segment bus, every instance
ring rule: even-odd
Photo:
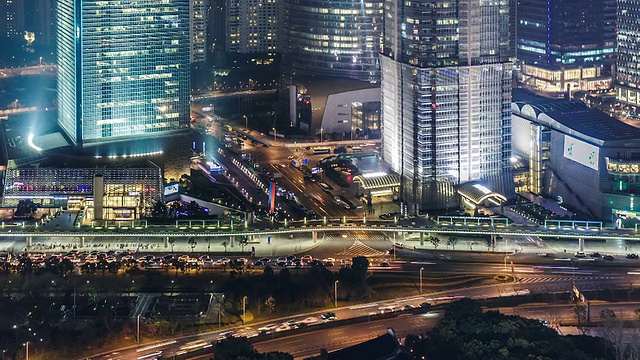
[[[313,154],[330,154],[330,147],[316,147],[314,148],[313,149]]]

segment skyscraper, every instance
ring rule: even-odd
[[[326,76],[341,77],[375,83],[379,83],[380,73],[378,58],[383,18],[383,0],[341,0],[337,1],[315,0],[284,0],[283,49],[283,61],[286,77],[305,76]]]
[[[281,12],[282,0],[226,0],[226,49],[228,52],[249,53],[276,53],[279,49],[279,32],[281,21]]]
[[[59,0],[57,6],[58,123],[74,144],[85,144],[144,138],[170,134],[188,129],[189,123],[189,96],[190,92],[189,61],[190,51],[189,0]]]
[[[567,85],[585,90],[610,88],[611,82],[611,67],[616,44],[616,0],[518,0],[517,5],[517,56],[521,63],[520,80],[529,87],[546,92],[565,92]]]
[[[207,30],[208,10],[209,6],[207,0],[189,0],[190,8],[189,12],[191,16],[190,23],[191,38],[190,45],[190,53],[191,57],[190,61],[193,63],[202,62],[206,62],[207,48]]]
[[[617,82],[616,86],[617,92],[617,99],[630,107],[631,116],[639,117],[640,96],[640,0],[618,0],[617,15],[617,47],[618,51],[617,56]]]
[[[392,169],[401,175],[400,197],[411,214],[421,210],[459,207],[455,186],[475,180],[483,181],[495,191],[510,195],[514,190],[509,179],[510,138],[511,74],[509,31],[509,0],[489,2],[474,0],[421,0],[415,1],[385,0],[385,22],[382,53],[380,57],[382,76],[381,86],[383,115],[382,145],[383,159]]]

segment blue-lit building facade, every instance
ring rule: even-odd
[[[460,200],[456,188],[462,184],[473,181],[481,181],[494,191],[513,199],[515,195],[509,172],[511,136],[510,115],[512,66],[509,27],[509,1],[482,2],[466,1],[413,1],[385,0],[385,23],[382,52],[380,56],[382,75],[381,87],[382,99],[382,158],[401,177],[400,196],[410,214],[433,209],[459,208]]]
[[[283,60],[285,74],[291,76],[323,76],[340,77],[375,83],[379,82],[380,74],[378,59],[383,22],[383,0],[284,0],[283,13]]]
[[[83,145],[167,135],[188,130],[190,105],[190,79],[189,75],[190,49],[189,0],[99,0],[59,0],[57,4],[58,92],[59,125],[74,144]]]
[[[625,115],[636,119],[640,118],[639,110],[640,104],[640,0],[618,0],[617,49],[616,76],[616,83],[617,99],[627,107]]]
[[[518,181],[519,190],[549,197],[591,217],[624,226],[631,226],[640,221],[640,129],[619,121],[597,110],[588,108],[581,102],[547,99],[530,95],[515,95],[512,107],[513,147],[514,158],[522,159],[528,169]]]
[[[520,64],[519,80],[526,86],[539,91],[558,95],[566,91],[568,86],[573,90],[588,90],[609,89],[612,84],[611,66],[614,62],[614,53],[616,49],[616,0],[518,0],[516,7],[517,46],[516,54]]]

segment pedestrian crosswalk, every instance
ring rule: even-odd
[[[361,240],[356,240],[349,248],[339,253],[337,255],[350,257],[359,256],[378,256],[387,254],[387,251],[383,251],[377,250],[365,244]]]
[[[537,283],[560,282],[586,282],[599,281],[619,279],[619,277],[611,276],[564,276],[544,275],[539,276],[523,277],[518,279],[518,283]]]

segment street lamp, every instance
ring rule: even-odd
[[[25,356],[26,360],[29,360],[29,341],[26,341],[25,346],[26,358]]]
[[[138,314],[136,318],[137,318],[136,329],[136,333],[137,343],[140,343],[140,314]]]
[[[248,128],[248,119],[247,115],[243,115],[245,120],[245,129],[246,131],[250,130]]]
[[[272,128],[272,129],[274,133],[274,142],[276,142],[276,137],[277,131],[275,127]]]
[[[334,300],[335,306],[337,309],[338,305],[337,301],[338,297],[337,289],[339,281],[339,280],[335,280],[334,285]]]
[[[246,323],[246,302],[248,299],[248,297],[247,296],[243,296],[242,300],[243,314],[243,323]]]
[[[320,142],[323,142],[323,128],[320,129],[321,137]]]
[[[423,292],[423,272],[424,268],[422,267],[421,267],[419,272],[420,286],[420,294],[424,293]]]

